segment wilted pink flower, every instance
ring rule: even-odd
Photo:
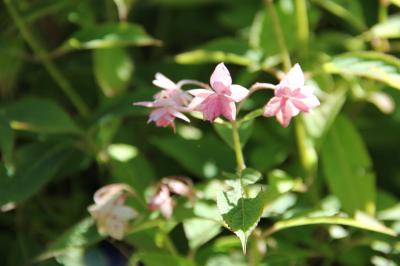
[[[134,209],[124,205],[125,199],[130,189],[128,185],[122,184],[112,184],[103,187],[94,193],[94,198],[95,204],[88,207],[88,210],[97,223],[99,233],[103,235],[108,235],[116,239],[121,240],[124,236],[127,230],[129,220],[133,219],[136,215]]]
[[[190,122],[189,118],[182,113],[188,111],[187,106],[191,98],[188,94],[180,89],[180,84],[176,84],[160,73],[156,73],[155,80],[153,80],[153,84],[163,89],[158,93],[154,95],[154,101],[150,102],[137,102],[133,105],[139,106],[143,106],[151,108],[156,108],[150,114],[148,121],[148,123],[153,122],[160,127],[164,127],[171,126],[175,131],[175,126],[174,122],[175,118],[181,119],[187,122]]]
[[[174,205],[174,201],[171,197],[170,192],[167,186],[162,184],[159,188],[158,192],[150,199],[149,208],[151,211],[159,210],[164,217],[169,218],[172,216],[173,209]]]
[[[285,127],[288,126],[292,118],[302,112],[307,112],[316,107],[321,103],[313,93],[313,88],[304,85],[304,75],[298,63],[284,76],[284,77],[281,81],[275,88],[275,95],[265,106],[263,115],[268,117],[275,116],[280,124]]]
[[[153,211],[160,210],[161,214],[166,218],[170,218],[172,215],[175,202],[172,197],[172,193],[182,196],[186,197],[193,202],[194,198],[194,191],[192,183],[189,178],[181,177],[166,177],[161,180],[161,183],[155,195],[150,198],[149,209]]]
[[[204,119],[213,122],[217,117],[222,116],[231,121],[236,119],[236,109],[235,102],[241,102],[248,94],[248,90],[240,85],[232,84],[232,80],[229,72],[223,63],[219,63],[210,77],[210,83],[213,90],[201,89],[197,89],[189,90],[189,93],[195,97],[190,104],[189,107],[194,110],[202,112]]]

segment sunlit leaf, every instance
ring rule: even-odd
[[[10,104],[5,107],[4,110],[6,116],[11,122],[11,127],[16,130],[23,130],[41,133],[79,133],[80,130],[76,124],[66,112],[61,107],[51,100],[38,98],[26,98]]]
[[[95,49],[93,52],[94,67],[94,71],[97,81],[103,92],[106,96],[111,97],[120,94],[125,91],[131,79],[132,73],[134,69],[133,62],[129,55],[125,49],[120,47],[115,48],[101,49]]]
[[[371,28],[369,32],[372,36],[370,37],[375,38],[399,38],[400,36],[400,15],[392,15],[394,16],[389,16],[388,19],[375,25]]]
[[[332,60],[324,65],[325,71],[335,74],[339,74],[345,76],[359,76],[379,81],[395,88],[400,89],[400,60],[393,56],[377,52],[351,52],[334,57]]]
[[[347,212],[352,213],[358,210],[373,214],[375,210],[375,176],[372,170],[372,164],[367,150],[361,138],[356,129],[350,121],[343,116],[339,116],[331,128],[321,149],[322,153],[323,170],[330,189],[333,194],[338,197],[342,204],[343,209]]]
[[[242,65],[246,66],[251,64],[252,60],[246,54],[249,48],[244,42],[239,41],[235,39],[227,38],[220,39],[214,40],[202,46],[195,50],[187,52],[182,53],[175,56],[175,62],[182,64],[189,64],[212,63],[217,63],[222,62],[235,64]]]
[[[78,49],[85,49],[108,48],[126,46],[137,46],[158,45],[160,42],[148,35],[144,29],[140,25],[129,23],[108,23],[97,25],[89,26],[75,33],[59,48],[60,52],[65,52]]]

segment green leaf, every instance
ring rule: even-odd
[[[334,57],[331,62],[325,63],[324,68],[328,73],[339,74],[345,76],[356,76],[363,77],[379,81],[384,83],[397,89],[400,89],[400,61],[398,58],[383,53],[375,52],[351,52]]]
[[[181,164],[186,169],[197,176],[209,178],[214,177],[222,170],[231,171],[235,168],[235,163],[232,151],[216,138],[211,136],[206,136],[198,140],[188,140],[176,136],[172,137],[154,138],[150,141],[159,148],[162,152],[171,157]]]
[[[0,188],[0,205],[10,202],[20,202],[25,200],[32,196],[36,193],[56,174],[60,167],[69,157],[73,151],[67,143],[61,143],[57,145],[43,144],[36,144],[27,146],[17,151],[16,155],[16,159],[18,163],[16,166],[16,172],[14,176],[8,178]]]
[[[318,5],[322,8],[326,10],[341,19],[349,25],[359,32],[364,31],[366,27],[363,15],[362,5],[359,1],[355,0],[312,0],[312,2]]]
[[[299,191],[304,190],[304,185],[301,180],[300,178],[294,178],[287,173],[282,170],[276,169],[272,171],[271,171],[268,176],[269,186],[269,193],[274,193],[278,195],[283,194],[290,191]]]
[[[159,265],[168,266],[195,266],[195,264],[191,261],[185,258],[181,257],[177,255],[172,255],[160,253],[152,252],[141,252],[139,253],[134,255],[134,261],[139,260],[145,264],[147,266],[161,266]]]
[[[232,135],[232,128],[231,124],[227,123],[220,124],[214,123],[214,128],[220,137],[233,149],[234,149],[234,147]],[[254,127],[253,120],[249,120],[249,121],[241,123],[239,126],[239,133],[241,144],[242,149],[246,143],[249,139],[252,133]]]
[[[23,52],[23,48],[22,43],[20,39],[0,38],[0,91],[0,96],[8,96],[12,95],[15,83],[16,83],[19,71],[22,65],[22,59],[19,55]]]
[[[237,235],[241,242],[244,254],[246,250],[247,241],[252,232],[257,225],[261,217],[266,204],[268,201],[268,195],[264,192],[259,192],[257,196],[253,198],[244,198],[240,180],[236,180],[230,183],[234,186],[232,190],[225,192],[221,192],[217,194],[217,206],[227,227]]]
[[[323,104],[308,114],[302,116],[304,123],[307,133],[307,135],[311,137],[316,147],[320,148],[323,141],[332,124],[335,120],[345,102],[347,89],[341,89],[329,94],[328,94],[324,100]]]
[[[383,38],[387,39],[394,38],[399,38],[400,36],[400,15],[396,14],[398,15],[393,15],[388,17],[388,19],[384,21],[373,26],[368,33],[371,34],[370,38]]]
[[[234,64],[247,66],[252,63],[251,57],[250,59],[247,54],[249,47],[244,43],[235,39],[229,38],[222,38],[220,39],[214,40],[192,51],[182,53],[175,56],[175,61],[180,64],[190,64],[213,63],[217,63],[221,62],[230,63]]]
[[[285,229],[300,226],[319,224],[332,224],[345,225],[353,227],[371,231],[389,235],[396,236],[396,232],[380,223],[374,219],[370,217],[366,218],[364,215],[360,215],[355,218],[350,218],[338,216],[314,217],[298,217],[286,220],[279,221],[274,224],[272,232],[276,232]]]
[[[10,126],[10,122],[1,112],[0,114],[0,150],[2,153],[2,158],[4,162],[5,166],[10,174],[14,173],[13,160],[13,154],[14,144],[15,138],[14,133]]]
[[[133,62],[130,56],[124,48],[118,47],[113,48],[103,49],[97,49],[93,51],[94,71],[97,82],[106,96],[111,97],[123,93],[126,89],[131,79],[132,74],[134,70]]]
[[[339,116],[328,133],[326,140],[322,148],[322,156],[323,170],[330,189],[333,194],[338,197],[342,204],[343,209],[349,213],[354,213],[357,209],[373,215],[375,208],[375,176],[372,170],[372,164],[367,150],[361,138],[353,124],[343,116]]]
[[[241,176],[242,182],[245,186],[246,185],[254,184],[262,178],[262,174],[257,170],[250,168],[246,168],[242,171]]]
[[[24,130],[42,133],[79,133],[80,130],[76,124],[66,112],[58,105],[54,102],[48,99],[32,98],[25,98],[21,100],[10,104],[4,108],[5,114],[11,121],[11,127],[16,130]]]
[[[75,33],[59,48],[59,52],[67,52],[73,50],[104,48],[109,48],[125,46],[138,46],[159,45],[160,41],[154,39],[146,33],[146,32],[140,25],[129,23],[108,23],[104,24],[89,26]]]
[[[97,229],[94,222],[91,218],[85,218],[77,224],[72,227],[63,234],[47,247],[45,251],[38,255],[34,260],[37,262],[45,260],[53,257],[57,257],[68,253],[69,251],[77,249],[82,249],[87,246],[92,245],[98,242],[104,238],[98,234]]]

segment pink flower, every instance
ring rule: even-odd
[[[155,80],[153,80],[153,84],[163,89],[158,93],[154,95],[154,101],[150,102],[137,102],[133,105],[139,106],[143,106],[151,108],[155,108],[150,114],[148,121],[148,123],[155,122],[156,126],[160,127],[164,127],[171,126],[175,131],[175,126],[174,122],[175,118],[181,119],[187,122],[190,122],[189,118],[182,113],[188,111],[187,106],[191,98],[188,94],[180,89],[180,85],[176,84],[160,73],[156,73]]]
[[[248,94],[248,90],[240,85],[232,84],[232,80],[229,72],[223,63],[219,63],[210,77],[210,83],[213,90],[201,89],[195,89],[187,91],[195,97],[188,107],[194,110],[202,112],[204,119],[213,122],[217,117],[222,116],[231,121],[236,119],[236,107],[235,103],[243,100]]]
[[[131,208],[124,205],[125,199],[130,189],[130,187],[124,184],[113,184],[102,187],[94,195],[94,200],[95,204],[88,207],[88,210],[96,222],[100,235],[108,235],[116,239],[121,240],[124,236],[128,228],[128,221],[136,217],[136,212]]]
[[[308,112],[312,109],[320,105],[319,101],[313,93],[313,88],[304,85],[304,75],[298,63],[284,76],[284,77],[281,81],[275,88],[275,95],[265,106],[263,115],[267,117],[275,116],[280,124],[285,127],[288,126],[292,118],[302,112]]]
[[[192,201],[194,200],[194,192],[193,185],[190,179],[183,177],[168,177],[162,179],[157,191],[150,199],[149,205],[149,209],[153,211],[160,210],[161,214],[166,218],[170,218],[172,216],[174,205],[175,207],[175,202],[172,197],[172,193],[185,197]]]

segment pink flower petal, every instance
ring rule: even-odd
[[[190,123],[190,119],[182,113],[175,110],[171,110],[173,116],[175,116],[175,117],[185,121],[189,123]]]
[[[167,90],[176,88],[178,86],[164,75],[160,73],[156,73],[155,78],[153,81],[153,83],[154,85]]]
[[[216,67],[210,78],[210,82],[211,86],[216,92],[221,93],[225,93],[229,92],[229,89],[232,84],[232,80],[230,74],[228,70],[223,63],[219,63]]]
[[[268,117],[275,116],[280,109],[281,103],[281,98],[277,97],[273,97],[264,107],[264,111],[263,115]]]
[[[301,68],[299,64],[295,64],[290,70],[284,77],[280,83],[279,85],[282,86],[296,88],[304,86],[304,75]]]
[[[154,107],[154,102],[144,101],[140,102],[136,102],[132,104],[135,106],[139,106],[150,107]]]
[[[222,114],[226,119],[230,121],[234,121],[236,118],[236,107],[235,102],[228,102],[224,101],[223,104],[223,110]]]
[[[246,98],[249,92],[245,87],[238,85],[234,84],[230,86],[230,96],[235,102],[239,102]]]

